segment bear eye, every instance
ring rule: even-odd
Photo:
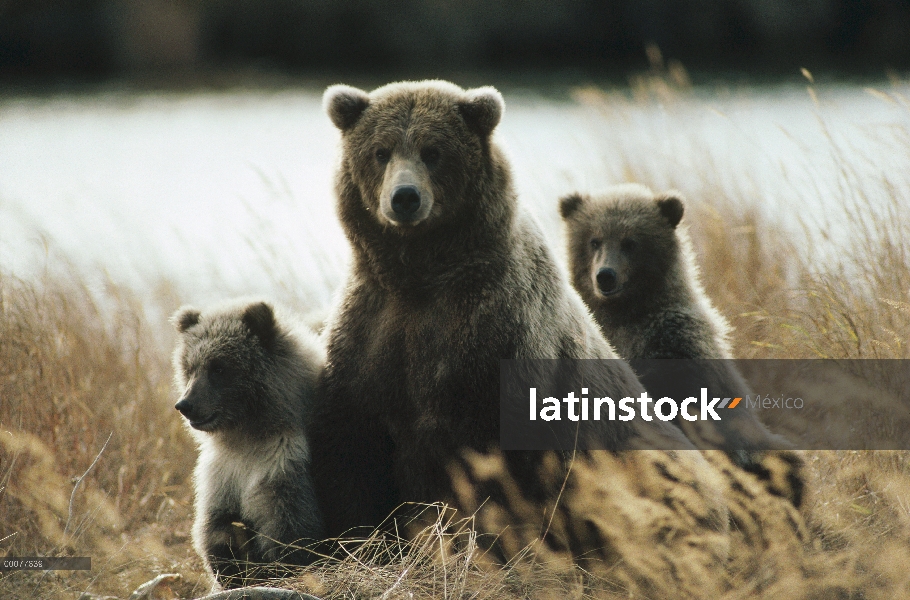
[[[620,247],[623,252],[634,252],[638,246],[638,242],[634,239],[630,238],[626,238],[621,241]]]
[[[600,249],[602,245],[602,241],[600,239],[594,238],[596,239],[591,239],[589,243],[591,249],[596,251]]]
[[[424,163],[428,166],[433,166],[439,161],[440,157],[440,152],[438,148],[434,147],[426,147],[421,152],[421,158]]]
[[[208,368],[209,375],[218,378],[224,377],[227,372],[227,367],[221,360],[216,360],[211,362]]]
[[[375,155],[376,159],[379,163],[384,164],[388,162],[390,158],[391,154],[390,150],[384,148],[380,148],[375,151]]]

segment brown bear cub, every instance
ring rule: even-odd
[[[562,198],[559,205],[567,236],[569,268],[573,285],[583,298],[616,351],[625,359],[698,358],[710,359],[733,358],[728,339],[729,325],[712,305],[699,280],[691,245],[685,231],[678,227],[685,211],[681,196],[674,192],[656,195],[647,187],[637,184],[624,184],[611,187],[606,193],[595,197],[575,193]]]
[[[315,334],[285,318],[279,321],[271,304],[259,301],[234,301],[203,311],[190,307],[180,308],[171,319],[180,335],[173,359],[176,384],[182,395],[174,408],[181,412],[200,448],[195,473],[195,518],[192,534],[194,546],[221,586],[230,588],[285,572],[279,565],[307,564],[313,557],[298,546],[322,537],[323,528],[309,472],[309,445],[304,431],[319,374],[324,362],[324,351]]]
[[[572,194],[562,198],[558,206],[565,225],[571,280],[618,354],[630,361],[653,398],[678,395],[682,388],[696,397],[700,387],[707,386],[712,396],[745,397],[751,391],[730,359],[734,358],[728,342],[729,325],[711,303],[700,282],[692,248],[686,231],[680,225],[685,208],[679,193],[654,194],[647,186],[624,183],[596,196]],[[737,464],[772,482],[771,488],[799,504],[802,491],[799,456],[789,451],[767,456],[763,450],[788,448],[786,440],[769,432],[745,403],[725,413],[723,422],[677,422],[698,447],[725,449]],[[654,359],[692,359],[684,363],[656,363]]]
[[[616,358],[612,350],[557,265],[535,222],[518,205],[507,160],[492,138],[505,108],[501,95],[491,87],[467,90],[443,81],[392,83],[369,93],[347,86],[331,86],[324,95],[325,110],[341,132],[342,152],[336,183],[338,214],[353,251],[351,271],[340,302],[327,325],[327,357],[310,431],[313,454],[312,472],[329,536],[350,535],[352,527],[376,527],[403,503],[454,502],[450,468],[468,449],[483,453],[500,447],[500,358]],[[606,366],[591,384],[616,397],[637,396],[644,390],[627,364],[617,360]],[[538,457],[530,452],[507,452],[506,458],[522,486],[533,487]],[[618,450],[629,446],[637,425],[617,422],[604,425],[602,447]],[[653,428],[676,446],[688,443],[670,423]]]

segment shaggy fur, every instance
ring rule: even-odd
[[[447,82],[393,83],[369,94],[346,86],[333,86],[324,93],[325,108],[342,135],[343,152],[337,177],[338,213],[353,250],[353,264],[342,297],[328,325],[327,365],[322,377],[311,433],[314,480],[330,536],[340,536],[359,526],[375,527],[404,502],[453,501],[450,467],[467,449],[486,453],[499,444],[499,360],[513,358],[616,358],[586,309],[557,266],[536,224],[518,208],[507,161],[491,137],[505,107],[500,94],[490,87],[466,91]],[[624,361],[612,361],[591,384],[618,397],[639,395],[642,387]],[[544,493],[534,486],[540,455],[513,451],[505,457],[527,494]],[[636,424],[615,422],[598,431],[602,446],[616,450],[632,446]],[[675,447],[686,443],[675,428],[656,425],[652,430]],[[410,204],[396,203],[396,192],[408,189]],[[714,502],[709,486],[705,487],[706,504]]]
[[[184,415],[200,450],[195,473],[196,498],[193,544],[222,587],[238,587],[255,572],[267,577],[281,572],[274,563],[304,564],[312,560],[308,552],[290,546],[321,538],[323,529],[308,469],[309,448],[304,429],[325,355],[316,335],[302,327],[291,329],[292,320],[277,320],[272,306],[264,302],[237,301],[202,311],[183,306],[171,319],[180,335],[174,358],[175,380],[182,397],[175,407]]]
[[[603,332],[619,354],[630,361],[653,398],[678,395],[682,388],[694,396],[705,385],[714,397],[744,397],[752,392],[730,359],[734,358],[728,342],[729,326],[710,301],[699,280],[698,271],[687,232],[679,224],[684,214],[684,202],[676,191],[658,195],[638,183],[615,186],[597,197],[575,194],[561,198],[559,207],[565,226],[572,283],[594,315]],[[724,412],[722,422],[677,422],[698,447],[726,449],[734,461],[768,481],[771,490],[790,497],[798,506],[802,492],[799,456],[791,452],[774,459],[764,460],[763,450],[788,448],[786,440],[769,432],[744,402],[738,408]],[[653,359],[706,359],[687,363],[656,363]]]
[[[700,358],[709,359],[733,358],[728,341],[729,325],[712,305],[699,280],[693,252],[686,231],[678,226],[685,209],[680,196],[674,192],[656,195],[646,187],[638,184],[617,185],[597,197],[573,194],[560,199],[560,211],[565,224],[570,272],[573,285],[581,295],[617,352],[626,359]],[[597,276],[604,267],[616,272],[616,288],[609,295],[599,289]]]

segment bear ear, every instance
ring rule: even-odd
[[[175,327],[178,333],[182,333],[199,322],[201,314],[199,310],[191,306],[183,306],[174,313],[170,319],[170,321]]]
[[[268,348],[272,346],[277,334],[277,326],[272,307],[268,304],[264,302],[260,302],[251,304],[245,308],[242,317],[242,321],[247,328],[258,338],[263,347]]]
[[[367,93],[360,89],[344,85],[333,85],[326,89],[323,96],[323,107],[335,126],[343,132],[351,128],[357,121],[363,112],[368,106],[370,101]]]
[[[578,211],[584,202],[583,197],[577,193],[573,193],[559,199],[559,211],[562,218],[567,219],[569,218]]]
[[[671,192],[661,196],[656,199],[656,203],[661,214],[667,221],[672,228],[676,228],[683,216],[684,210],[683,202],[679,194],[675,192]]]
[[[468,90],[465,94],[465,99],[458,103],[458,109],[468,126],[484,138],[488,137],[499,123],[505,108],[504,101],[500,93],[494,88],[489,86]]]

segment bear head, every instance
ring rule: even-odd
[[[289,384],[280,378],[282,347],[288,343],[270,304],[260,301],[232,303],[204,311],[187,306],[181,308],[170,318],[180,336],[174,356],[175,380],[181,395],[175,407],[195,430],[212,433],[233,431],[261,433],[299,417],[294,402],[281,402],[283,388]]]
[[[684,208],[681,196],[675,192],[656,195],[646,187],[635,183],[613,186],[606,194],[591,196],[574,193],[560,199],[559,208],[566,230],[570,268],[573,284],[588,301],[611,305],[642,300],[660,293],[679,264],[681,248],[676,229],[682,219]]]
[[[490,170],[490,138],[504,111],[504,102],[498,91],[490,87],[465,90],[446,81],[391,83],[370,93],[344,85],[330,86],[324,94],[324,107],[331,120],[342,133],[341,202],[359,202],[362,206],[356,207],[385,231],[404,236],[420,235],[437,229],[439,225],[466,218],[466,212],[482,210],[475,204],[485,197],[484,183]]]

